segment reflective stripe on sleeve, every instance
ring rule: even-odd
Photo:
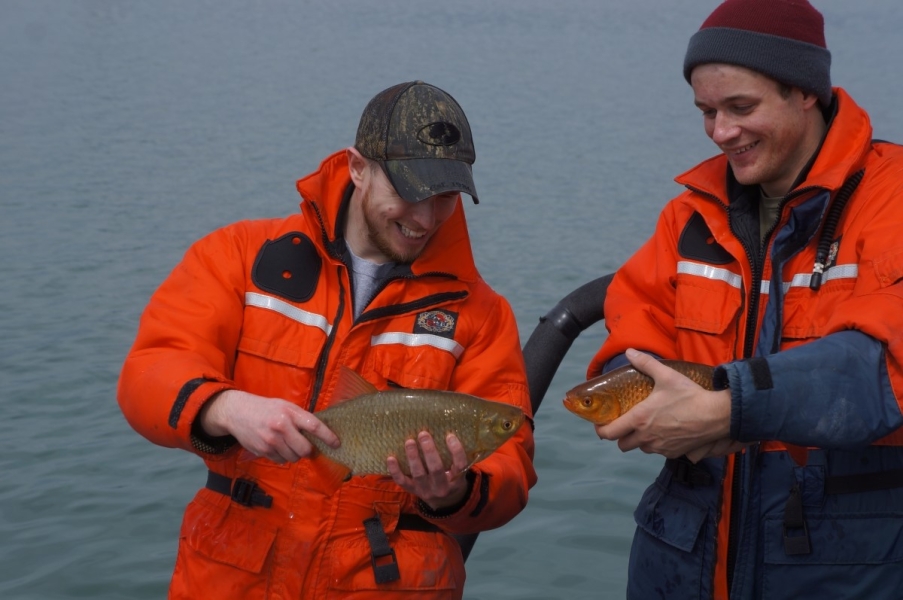
[[[371,345],[399,344],[411,347],[430,346],[446,351],[452,354],[457,358],[463,353],[464,349],[459,343],[452,339],[430,334],[416,334],[397,332],[390,332],[371,337]]]
[[[271,296],[266,295],[253,292],[245,292],[245,302],[246,306],[252,306],[273,311],[302,324],[318,328],[328,335],[330,334],[332,328],[326,318],[321,315],[302,310],[286,302]]]

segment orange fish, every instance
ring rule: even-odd
[[[606,425],[646,398],[652,392],[654,380],[630,365],[626,365],[591,379],[569,390],[563,401],[565,407],[574,414],[597,425]],[[703,364],[677,360],[661,360],[663,364],[679,372],[707,390],[712,390],[713,367]]]
[[[574,414],[597,425],[606,425],[646,398],[652,391],[654,383],[652,378],[638,371],[629,364],[591,379],[569,390],[563,402],[565,407]],[[714,368],[703,364],[677,360],[661,360],[663,364],[679,372],[707,390],[712,390]],[[808,447],[784,443],[786,449],[798,466],[806,466],[808,458]]]

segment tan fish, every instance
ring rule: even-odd
[[[654,383],[652,378],[638,371],[630,365],[625,365],[576,386],[567,392],[563,403],[568,410],[580,417],[599,425],[607,424],[626,412],[648,396],[652,391]],[[679,372],[707,390],[712,390],[713,367],[701,364],[677,360],[661,360],[663,364]]]
[[[315,414],[342,440],[340,448],[332,448],[313,436],[307,436],[321,454],[354,475],[379,474],[388,476],[387,457],[395,455],[403,472],[410,474],[404,448],[406,439],[417,439],[418,432],[427,431],[433,438],[447,470],[452,465],[452,458],[445,442],[447,433],[454,433],[465,449],[469,466],[487,457],[517,432],[526,419],[520,407],[483,399],[463,393],[423,389],[403,389],[380,391],[353,371],[342,366],[333,405]]]

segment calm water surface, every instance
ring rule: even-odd
[[[482,203],[466,208],[479,267],[488,281],[512,301],[525,342],[541,316],[573,288],[613,270],[649,236],[662,204],[679,191],[671,178],[714,152],[680,71],[687,39],[716,4],[716,0],[565,0],[464,0],[446,3],[387,0],[273,1],[203,0],[183,2],[4,0],[0,5],[0,531],[0,599],[152,599],[165,597],[183,507],[205,479],[202,461],[186,453],[152,446],[127,427],[114,400],[119,369],[148,297],[193,240],[219,226],[239,219],[281,215],[298,209],[294,181],[314,169],[325,155],[352,143],[360,111],[374,93],[397,82],[420,78],[450,91],[465,108],[474,130],[478,157],[475,175]],[[504,528],[481,535],[468,563],[467,599],[622,598],[635,503],[662,461],[639,453],[622,454],[561,407],[562,392],[583,379],[586,365],[606,334],[601,323],[585,332],[568,353],[536,418],[538,482],[526,511]],[[898,0],[812,0],[825,13],[835,81],[871,111],[876,137],[903,142],[899,57],[903,55],[903,8]]]

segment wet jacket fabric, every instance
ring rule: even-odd
[[[525,507],[529,488],[537,481],[532,461],[534,447],[531,426],[525,426],[490,457],[470,468],[471,494],[453,514],[421,513],[414,498],[387,477],[356,476],[336,488],[319,461],[304,459],[282,466],[242,451],[232,437],[211,438],[193,424],[201,408],[215,393],[229,388],[291,401],[312,412],[328,407],[341,364],[351,368],[382,390],[391,386],[451,390],[518,405],[531,416],[525,370],[511,306],[482,280],[473,261],[461,201],[418,259],[408,266],[397,266],[355,322],[352,310],[352,286],[342,231],[352,188],[344,151],[328,157],[314,173],[298,181],[302,213],[278,219],[239,222],[198,240],[151,298],[122,371],[117,398],[128,421],[140,434],[157,444],[200,454],[215,478],[247,481],[242,503],[211,489],[201,488],[185,511],[170,598],[462,598],[465,575],[461,551],[451,534],[466,534],[503,526]],[[363,523],[376,517],[391,550],[377,560]],[[376,584],[374,563],[397,563],[399,578]],[[269,508],[248,500],[270,498]]]
[[[669,460],[634,512],[637,528],[630,556],[628,597],[682,599],[723,598],[740,599],[765,598],[900,598],[903,584],[903,443],[901,408],[903,397],[903,147],[873,140],[868,115],[837,87],[827,134],[814,160],[782,202],[780,218],[760,246],[757,190],[737,185],[722,154],[704,162],[675,179],[688,189],[665,207],[653,235],[616,274],[606,296],[605,316],[610,335],[588,368],[590,378],[608,368],[631,346],[660,356],[718,365],[716,383],[731,388],[731,438],[751,445],[729,458],[707,458],[694,467],[686,460]],[[820,286],[810,287],[820,243],[824,266]]]

